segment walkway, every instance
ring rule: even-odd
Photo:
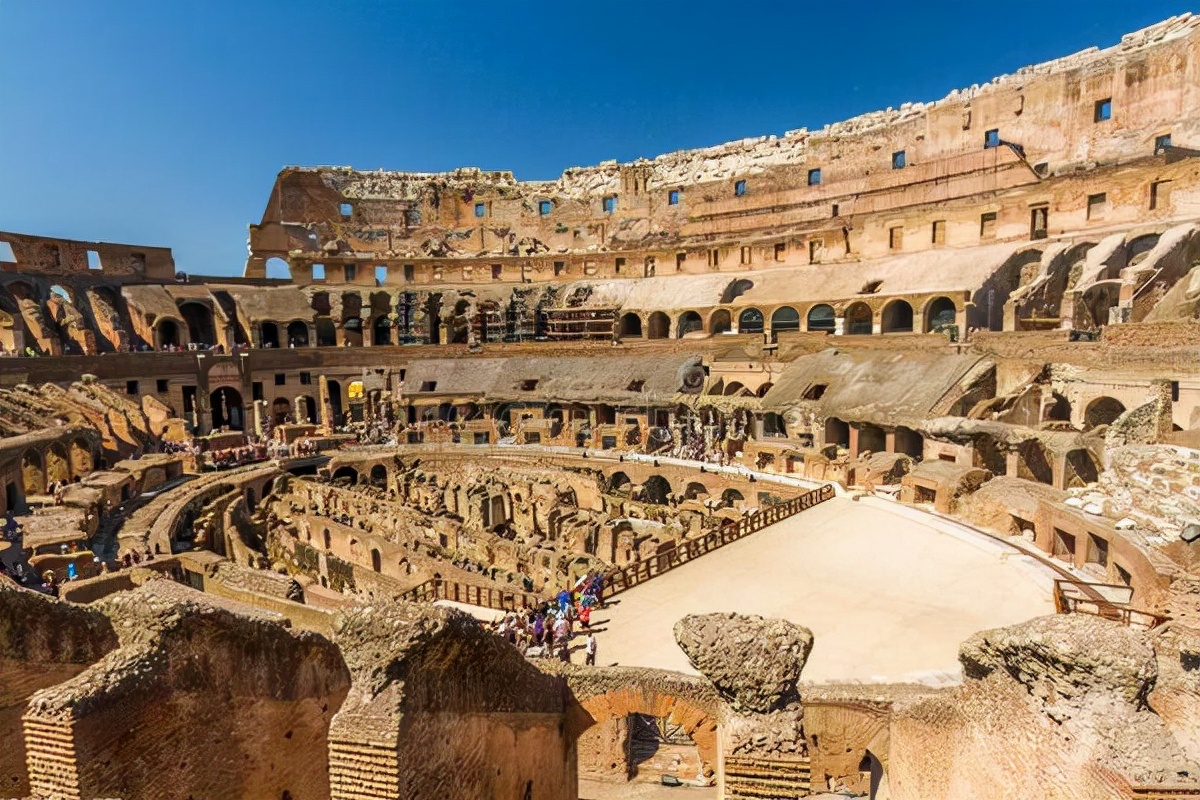
[[[594,626],[605,629],[598,635],[599,662],[695,672],[673,641],[672,624],[690,612],[733,611],[786,618],[812,629],[817,641],[804,673],[805,680],[919,681],[940,684],[959,680],[958,645],[974,632],[1054,612],[1052,596],[1053,574],[1036,560],[966,528],[884,500],[837,497],[621,594],[613,605],[593,616]]]

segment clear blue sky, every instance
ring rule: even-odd
[[[0,229],[64,237],[171,246],[179,269],[196,273],[241,274],[248,224],[260,218],[275,176],[284,165],[337,165],[432,172],[464,166],[511,170],[521,179],[554,179],[565,167],[628,159],[807,126],[813,128],[871,110],[943,97],[950,90],[1093,45],[1112,46],[1121,34],[1196,7],[1194,3],[1153,0],[1012,0],[1008,2],[805,2],[594,0],[483,2],[322,2],[298,0],[0,0]]]

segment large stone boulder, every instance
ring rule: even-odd
[[[1033,619],[1021,624],[977,633],[961,645],[959,658],[967,678],[981,679],[998,669],[1004,670],[1047,706],[1077,703],[1091,696],[1108,695],[1142,708],[1157,676],[1155,653],[1143,634],[1117,623],[1086,615],[1055,615]]]
[[[731,613],[711,613],[684,617],[674,625],[675,639],[694,667],[710,681],[736,712],[767,713],[783,709],[799,703],[798,680],[814,643],[811,630],[783,620]]]

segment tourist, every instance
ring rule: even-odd
[[[594,666],[596,661],[597,645],[595,634],[589,630],[585,642],[585,665]]]

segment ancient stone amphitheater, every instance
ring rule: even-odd
[[[183,274],[167,249],[0,232],[0,512],[0,797],[165,799],[793,798],[830,792],[879,800],[1166,800],[1200,795],[1200,18],[1181,16],[1095,48],[948,95],[830,125],[635,161],[567,169],[556,182],[524,182],[505,172],[402,173],[326,167],[283,169],[251,234],[244,278]],[[524,624],[562,591],[601,578],[592,666],[581,630],[563,651],[525,641]]]

